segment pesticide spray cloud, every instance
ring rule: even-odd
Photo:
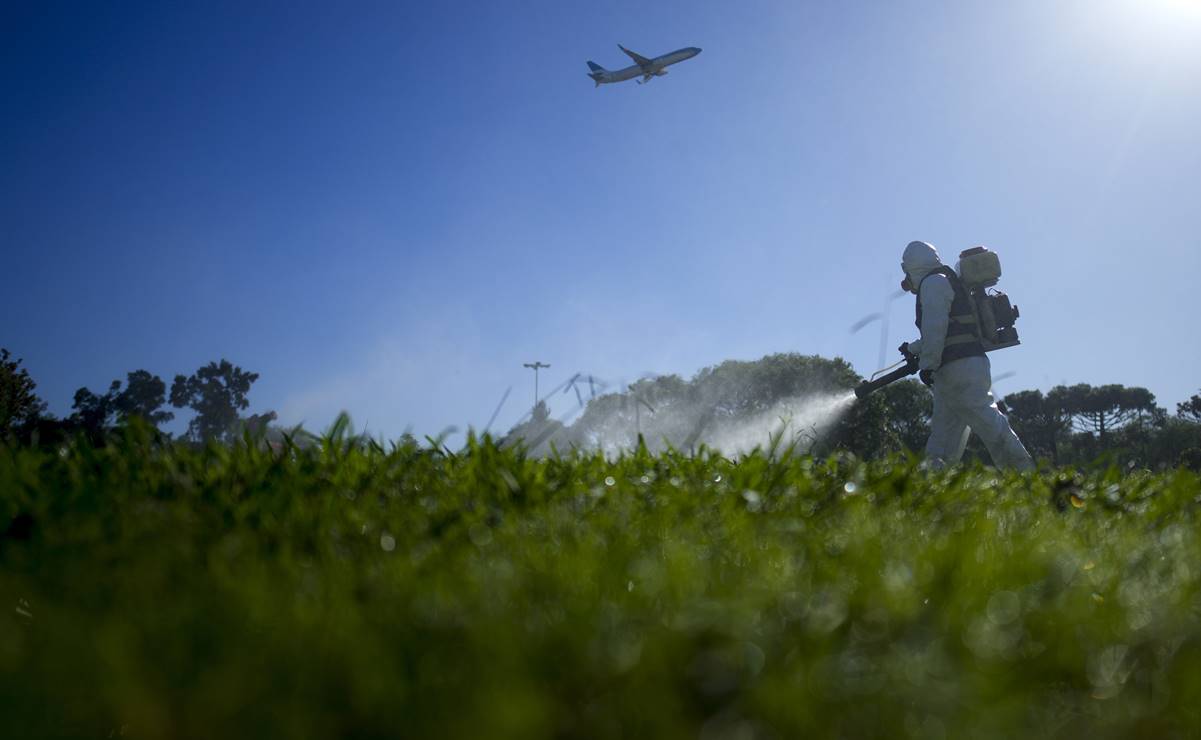
[[[506,439],[512,443],[522,442],[534,454],[549,454],[553,448],[563,452],[572,447],[615,455],[634,449],[641,439],[653,454],[671,448],[689,453],[703,446],[734,458],[757,448],[767,451],[812,452],[844,430],[841,423],[856,402],[851,386],[860,379],[844,360],[779,352],[754,361],[731,360],[700,370],[690,380],[677,375],[646,375],[633,383],[605,383],[606,389],[619,389],[591,396],[585,406],[579,398],[580,412],[573,420],[551,418],[547,408],[511,429]]]
[[[530,429],[523,436],[528,444],[536,442],[536,452],[549,452],[551,445],[561,450],[571,446],[601,450],[608,455],[617,455],[635,449],[640,433],[647,448],[656,453],[670,447],[681,450],[694,450],[703,445],[733,458],[757,449],[807,453],[832,430],[851,408],[855,400],[853,391],[819,391],[777,400],[758,411],[738,412],[727,405],[697,398],[652,405],[626,399],[624,404],[614,395],[607,407],[600,403],[570,427]]]
[[[729,455],[746,454],[757,447],[783,449],[792,447],[799,452],[807,452],[832,429],[850,409],[856,399],[852,391],[781,400],[769,409],[748,419],[738,420],[714,429],[712,434],[703,440],[706,445]]]

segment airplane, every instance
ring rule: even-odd
[[[615,71],[609,71],[591,61],[586,62],[591,70],[588,76],[593,79],[598,88],[601,84],[620,82],[641,76],[638,85],[649,81],[654,77],[667,75],[667,66],[692,58],[703,50],[696,47],[683,48],[655,58],[647,58],[629,50],[618,43],[619,48],[634,61],[634,65]]]

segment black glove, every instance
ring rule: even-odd
[[[931,388],[933,384],[933,370],[929,369],[924,369],[919,372],[919,378],[923,384]]]
[[[908,342],[904,342],[897,348],[905,360],[910,361],[916,359],[915,354],[910,350]]]

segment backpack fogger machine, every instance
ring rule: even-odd
[[[1002,274],[999,256],[981,245],[961,252],[955,276],[947,275],[957,296],[965,294],[970,303],[974,317],[974,330],[986,353],[1020,344],[1015,324],[1020,314],[1017,306],[1013,304],[1005,293],[994,289]],[[899,347],[903,360],[892,366],[879,371],[855,388],[855,396],[862,398],[896,381],[917,373],[919,369],[917,356],[907,351],[907,344]]]

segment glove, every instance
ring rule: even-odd
[[[929,369],[924,369],[919,372],[919,378],[923,384],[931,388],[933,384],[933,370]]]
[[[908,342],[903,342],[898,348],[899,352],[901,353],[905,360],[910,361],[917,358],[911,350]]]

